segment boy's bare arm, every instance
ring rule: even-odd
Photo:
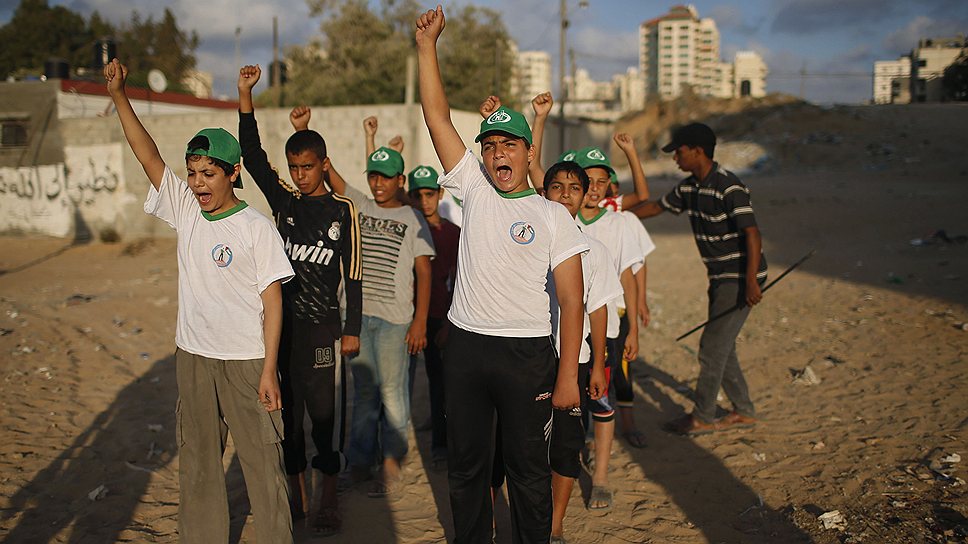
[[[364,119],[363,123],[365,138],[366,156],[368,157],[376,151],[375,138],[378,127],[378,119],[374,116],[370,116]]]
[[[416,41],[418,54],[419,87],[423,114],[437,154],[444,171],[449,172],[458,164],[466,152],[466,148],[451,119],[449,106],[441,78],[437,54],[436,43],[445,26],[445,19],[442,7],[438,5],[436,9],[422,14],[417,21]]]
[[[268,412],[281,409],[281,392],[278,379],[278,364],[277,357],[281,334],[282,322],[282,288],[278,280],[271,284],[260,294],[263,306],[263,329],[265,349],[264,364],[259,385],[259,400]]]
[[[624,357],[626,361],[631,361],[637,358],[638,352],[638,339],[637,304],[638,298],[636,281],[630,267],[624,270],[620,276],[620,282],[624,291],[623,295],[626,306],[626,314],[629,325],[629,329],[624,348]]]
[[[761,249],[762,245],[760,232],[757,226],[743,228],[745,236],[745,244],[747,252],[746,285],[746,304],[751,307],[762,301],[762,293],[756,276],[759,269],[761,258]]]
[[[529,166],[529,175],[532,184],[538,191],[543,190],[545,170],[542,165],[541,157],[544,129],[553,104],[553,99],[550,92],[546,92],[538,95],[531,101],[535,116],[532,131],[533,146],[535,150],[534,158]]]
[[[642,267],[635,275],[637,285],[638,299],[638,315],[643,328],[648,327],[651,320],[650,311],[647,302],[647,263],[644,262]]]
[[[328,157],[324,160],[325,166],[325,175],[324,179],[325,183],[329,185],[330,189],[337,194],[345,195],[346,187],[346,183],[345,181],[332,164]]]
[[[126,140],[137,158],[155,189],[159,188],[164,174],[165,164],[155,143],[138,118],[125,92],[125,83],[127,76],[127,68],[115,58],[105,66],[103,71],[107,84],[108,91],[117,111]]]
[[[633,181],[635,190],[634,194],[628,194],[623,197],[623,208],[630,207],[642,202],[648,201],[650,195],[645,175],[637,154],[632,137],[626,133],[616,133],[613,139],[618,146],[625,154],[632,173]]]
[[[429,308],[431,273],[431,261],[429,256],[423,255],[415,258],[414,265],[416,285],[414,318],[406,335],[406,340],[410,354],[416,354],[425,348],[427,343],[426,332],[426,326]]]
[[[655,201],[643,201],[645,202],[640,202],[631,206],[626,206],[626,202],[623,202],[623,210],[632,212],[641,219],[652,217],[660,214],[665,210]]]
[[[560,313],[559,331],[560,343],[560,354],[557,377],[552,398],[553,408],[566,410],[580,405],[580,396],[578,386],[578,361],[582,336],[584,306],[583,301],[583,287],[581,261],[580,255],[573,255],[554,268],[553,274]]]
[[[247,65],[240,68],[240,70],[237,84],[239,96],[239,111],[242,113],[250,113],[254,111],[254,106],[252,98],[252,90],[261,76],[261,68],[257,65]]]
[[[607,315],[607,307],[603,305],[589,314],[592,352],[592,371],[589,383],[589,395],[591,399],[597,400],[607,394],[608,385],[605,374]]]
[[[296,106],[291,111],[289,116],[290,122],[296,132],[308,130],[311,116],[311,109],[306,106]]]

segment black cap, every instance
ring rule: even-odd
[[[667,153],[675,150],[684,145],[691,147],[715,147],[716,143],[716,137],[712,129],[707,125],[700,123],[691,123],[677,129],[673,133],[671,142],[662,147],[662,151]]]

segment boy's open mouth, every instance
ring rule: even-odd
[[[511,182],[513,171],[509,166],[503,165],[497,167],[495,171],[498,183],[506,184]]]
[[[211,202],[212,198],[212,193],[196,193],[196,196],[199,202],[203,206],[207,206]]]

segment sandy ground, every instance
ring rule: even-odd
[[[968,320],[968,244],[926,236],[942,228],[949,238],[968,234],[968,176],[954,168],[914,173],[896,167],[877,170],[816,171],[749,176],[773,277],[812,248],[818,254],[766,294],[739,337],[739,353],[763,422],[755,428],[689,439],[662,433],[661,424],[691,407],[687,394],[696,381],[698,334],[676,344],[673,338],[705,319],[705,276],[684,217],[661,216],[646,222],[659,248],[649,260],[649,293],[654,322],[641,336],[643,358],[633,365],[637,390],[636,419],[651,441],[641,451],[616,442],[610,475],[616,493],[614,509],[602,515],[583,508],[591,484],[583,477],[570,504],[564,529],[571,542],[604,543],[641,542],[964,542],[968,533],[965,462],[928,465],[950,454],[967,455],[968,332],[958,327]],[[7,543],[176,542],[177,464],[172,422],[175,397],[173,342],[176,296],[176,271],[173,240],[67,246],[63,240],[0,238],[0,499],[0,536]],[[403,497],[392,501],[370,499],[359,489],[343,494],[344,533],[329,542],[442,542],[451,534],[446,475],[428,470],[430,432],[412,433]],[[253,533],[238,462],[230,448],[225,457],[233,521],[233,542],[251,542]],[[414,419],[420,424],[428,418],[426,382],[421,368],[414,401]],[[816,517],[836,509],[846,517],[846,530],[824,529]],[[498,541],[509,543],[507,506],[498,509]],[[820,384],[793,384],[794,374],[809,365]],[[671,187],[671,180],[651,180],[656,195]],[[309,542],[308,531],[299,527],[296,540]]]

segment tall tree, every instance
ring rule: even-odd
[[[180,82],[187,72],[195,67],[196,61],[194,52],[200,41],[195,31],[189,33],[180,29],[171,11],[165,7],[162,19],[156,23],[151,15],[144,20],[137,11],[133,12],[130,21],[122,25],[118,37],[118,55],[125,60],[130,71],[128,80],[132,85],[143,86],[147,85],[147,74],[152,69],[159,69],[168,77],[171,90],[183,90]]]
[[[22,0],[8,23],[0,29],[0,76],[5,77],[12,75],[41,75],[46,60],[56,57],[67,61],[74,65],[81,61],[88,53],[89,40],[84,19],[79,15],[62,6],[49,7],[47,0]]]
[[[510,38],[500,14],[495,10],[468,5],[460,9],[452,16],[448,17],[447,28],[440,42],[440,62],[443,81],[451,107],[476,111],[482,100],[492,93],[502,97],[506,103],[511,104],[510,88],[515,69],[515,61],[510,44]]]
[[[61,6],[49,7],[47,0],[21,0],[11,20],[0,28],[0,77],[42,75],[45,61],[53,57],[65,60],[74,68],[90,66],[94,60],[94,45],[97,40],[107,37],[113,37],[118,45],[118,55],[123,58],[131,71],[129,80],[132,85],[146,85],[148,71],[155,67],[162,70],[172,82],[172,90],[179,90],[181,80],[187,71],[195,67],[195,51],[199,42],[197,35],[180,29],[172,12],[166,8],[160,20],[156,22],[151,16],[144,20],[137,12],[132,12],[130,20],[116,27],[95,11],[86,22],[81,15]]]
[[[308,0],[311,14],[324,16],[321,40],[291,48],[286,52],[289,82],[284,88],[283,105],[305,104],[336,105],[402,102],[405,94],[406,60],[414,51],[415,20],[423,9],[417,0],[383,0],[375,12],[366,0]],[[447,39],[442,41],[442,58],[444,82],[453,107],[475,110],[482,99],[493,92],[495,78],[499,83],[497,89],[506,95],[510,85],[513,64],[507,31],[498,12],[483,8],[465,7],[449,17]],[[265,105],[280,104],[278,90],[270,89],[258,96],[258,103]]]

